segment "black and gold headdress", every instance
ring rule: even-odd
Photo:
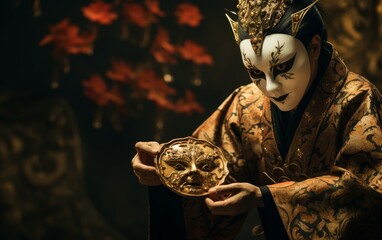
[[[260,55],[265,32],[277,25],[284,14],[287,7],[294,1],[299,1],[297,0],[239,0],[237,7],[238,9],[237,15],[240,22],[240,25],[245,32],[248,33],[251,44],[256,54]],[[315,0],[314,2],[305,8],[291,15],[292,21],[292,35],[296,37],[301,23],[305,15],[314,5],[318,0]],[[233,20],[226,14],[227,18],[228,18],[234,34],[236,42],[239,44],[238,26],[238,22]]]

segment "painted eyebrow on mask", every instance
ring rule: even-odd
[[[257,68],[256,68],[249,58],[246,56],[246,53],[241,54],[243,55],[244,65],[247,69],[259,69]]]
[[[281,46],[278,40],[277,42],[277,46],[276,47],[275,45],[276,51],[271,53],[271,60],[269,62],[271,69],[276,65],[279,63],[281,54],[282,54],[283,48],[285,44],[284,42]]]

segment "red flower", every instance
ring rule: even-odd
[[[83,82],[83,86],[85,87],[84,93],[90,100],[94,101],[97,105],[102,106],[106,106],[112,103],[116,105],[120,106],[124,104],[124,101],[118,89],[114,88],[110,91],[108,91],[108,87],[104,79],[100,76],[95,74],[91,76],[89,80]]]
[[[125,105],[125,101],[122,95],[121,90],[120,88],[115,85],[113,86],[112,86],[110,90],[107,95],[108,95],[109,102],[114,104],[120,107],[124,105]]]
[[[212,57],[207,53],[206,52],[205,48],[200,45],[189,40],[186,40],[183,46],[180,46],[178,50],[181,56],[186,60],[192,61],[193,62],[198,65],[205,64],[211,65],[213,62]]]
[[[200,12],[199,8],[196,6],[190,3],[182,3],[177,6],[175,13],[176,18],[177,16],[177,23],[180,25],[187,25],[193,27],[197,27],[200,23],[203,17]]]
[[[103,1],[92,2],[89,6],[82,8],[82,11],[85,17],[89,19],[90,21],[98,23],[102,25],[109,25],[117,18],[117,14],[116,13],[112,11],[112,5],[108,3],[104,3]]]
[[[66,18],[60,22],[56,25],[50,27],[50,34],[46,35],[40,42],[39,45],[43,46],[50,43],[54,43],[54,47],[53,54],[56,56],[60,56],[70,54],[81,54],[79,53],[91,54],[93,50],[93,43],[96,37],[96,33],[88,34],[80,34],[80,30],[79,27],[73,24],[70,24],[69,19]]]
[[[149,11],[150,12],[155,15],[158,16],[162,17],[166,15],[165,14],[164,12],[160,10],[159,5],[159,0],[145,0],[145,4],[146,6]]]
[[[137,85],[140,89],[148,91],[156,91],[161,92],[166,95],[172,95],[176,94],[176,90],[175,89],[168,86],[168,84],[163,81],[163,79],[156,74],[153,69],[146,69],[148,70],[144,70],[138,75],[137,80]]]
[[[140,90],[144,92],[146,99],[153,101],[157,105],[163,108],[170,109],[174,109],[174,104],[169,100],[169,96],[176,94],[176,90],[164,82],[162,78],[158,77],[152,69],[147,69],[149,70],[142,71],[137,78],[137,85]]]
[[[115,60],[112,60],[112,69],[111,69],[106,72],[106,76],[112,80],[122,82],[127,82],[131,81],[134,77],[134,73],[130,64],[128,64],[124,61],[123,60],[119,61]]]
[[[190,115],[195,112],[202,113],[204,112],[204,108],[196,101],[195,95],[191,91],[187,90],[185,94],[185,98],[181,99],[178,100],[175,105],[174,111],[178,113],[187,114],[185,115]]]
[[[172,110],[174,109],[174,103],[169,100],[165,95],[157,91],[150,91],[147,95],[147,99],[152,101],[153,102],[158,106],[165,109]]]
[[[170,43],[169,35],[168,31],[162,28],[159,28],[157,34],[157,35],[153,43],[151,48],[151,52],[156,61],[160,63],[172,63],[172,64],[176,63],[176,60],[174,56],[173,56],[176,50],[175,46]]]
[[[144,28],[149,26],[156,21],[156,20],[152,14],[145,9],[143,5],[136,3],[125,3],[123,6],[123,15],[126,19],[129,22],[139,27]]]

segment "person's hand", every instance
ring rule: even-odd
[[[141,184],[149,186],[154,186],[162,184],[156,172],[156,169],[154,165],[154,158],[158,153],[160,149],[160,144],[157,142],[137,142],[135,146],[137,153],[132,160],[132,164],[133,170],[138,179]]]
[[[240,214],[245,212],[253,208],[258,207],[262,207],[263,205],[262,195],[259,187],[253,185],[248,183],[234,183],[226,185],[221,185],[210,189],[208,193],[208,197],[204,200],[207,206],[214,215],[228,215],[232,216]]]

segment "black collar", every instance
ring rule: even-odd
[[[322,44],[321,53],[318,62],[319,62],[318,67],[317,75],[315,79],[310,87],[307,92],[302,99],[295,111],[290,111],[284,112],[279,109],[275,104],[271,102],[271,108],[272,124],[277,145],[282,158],[285,160],[290,146],[297,128],[301,120],[303,114],[313,94],[319,83],[322,79],[325,72],[330,62],[333,51],[333,49],[331,45],[326,42]]]

